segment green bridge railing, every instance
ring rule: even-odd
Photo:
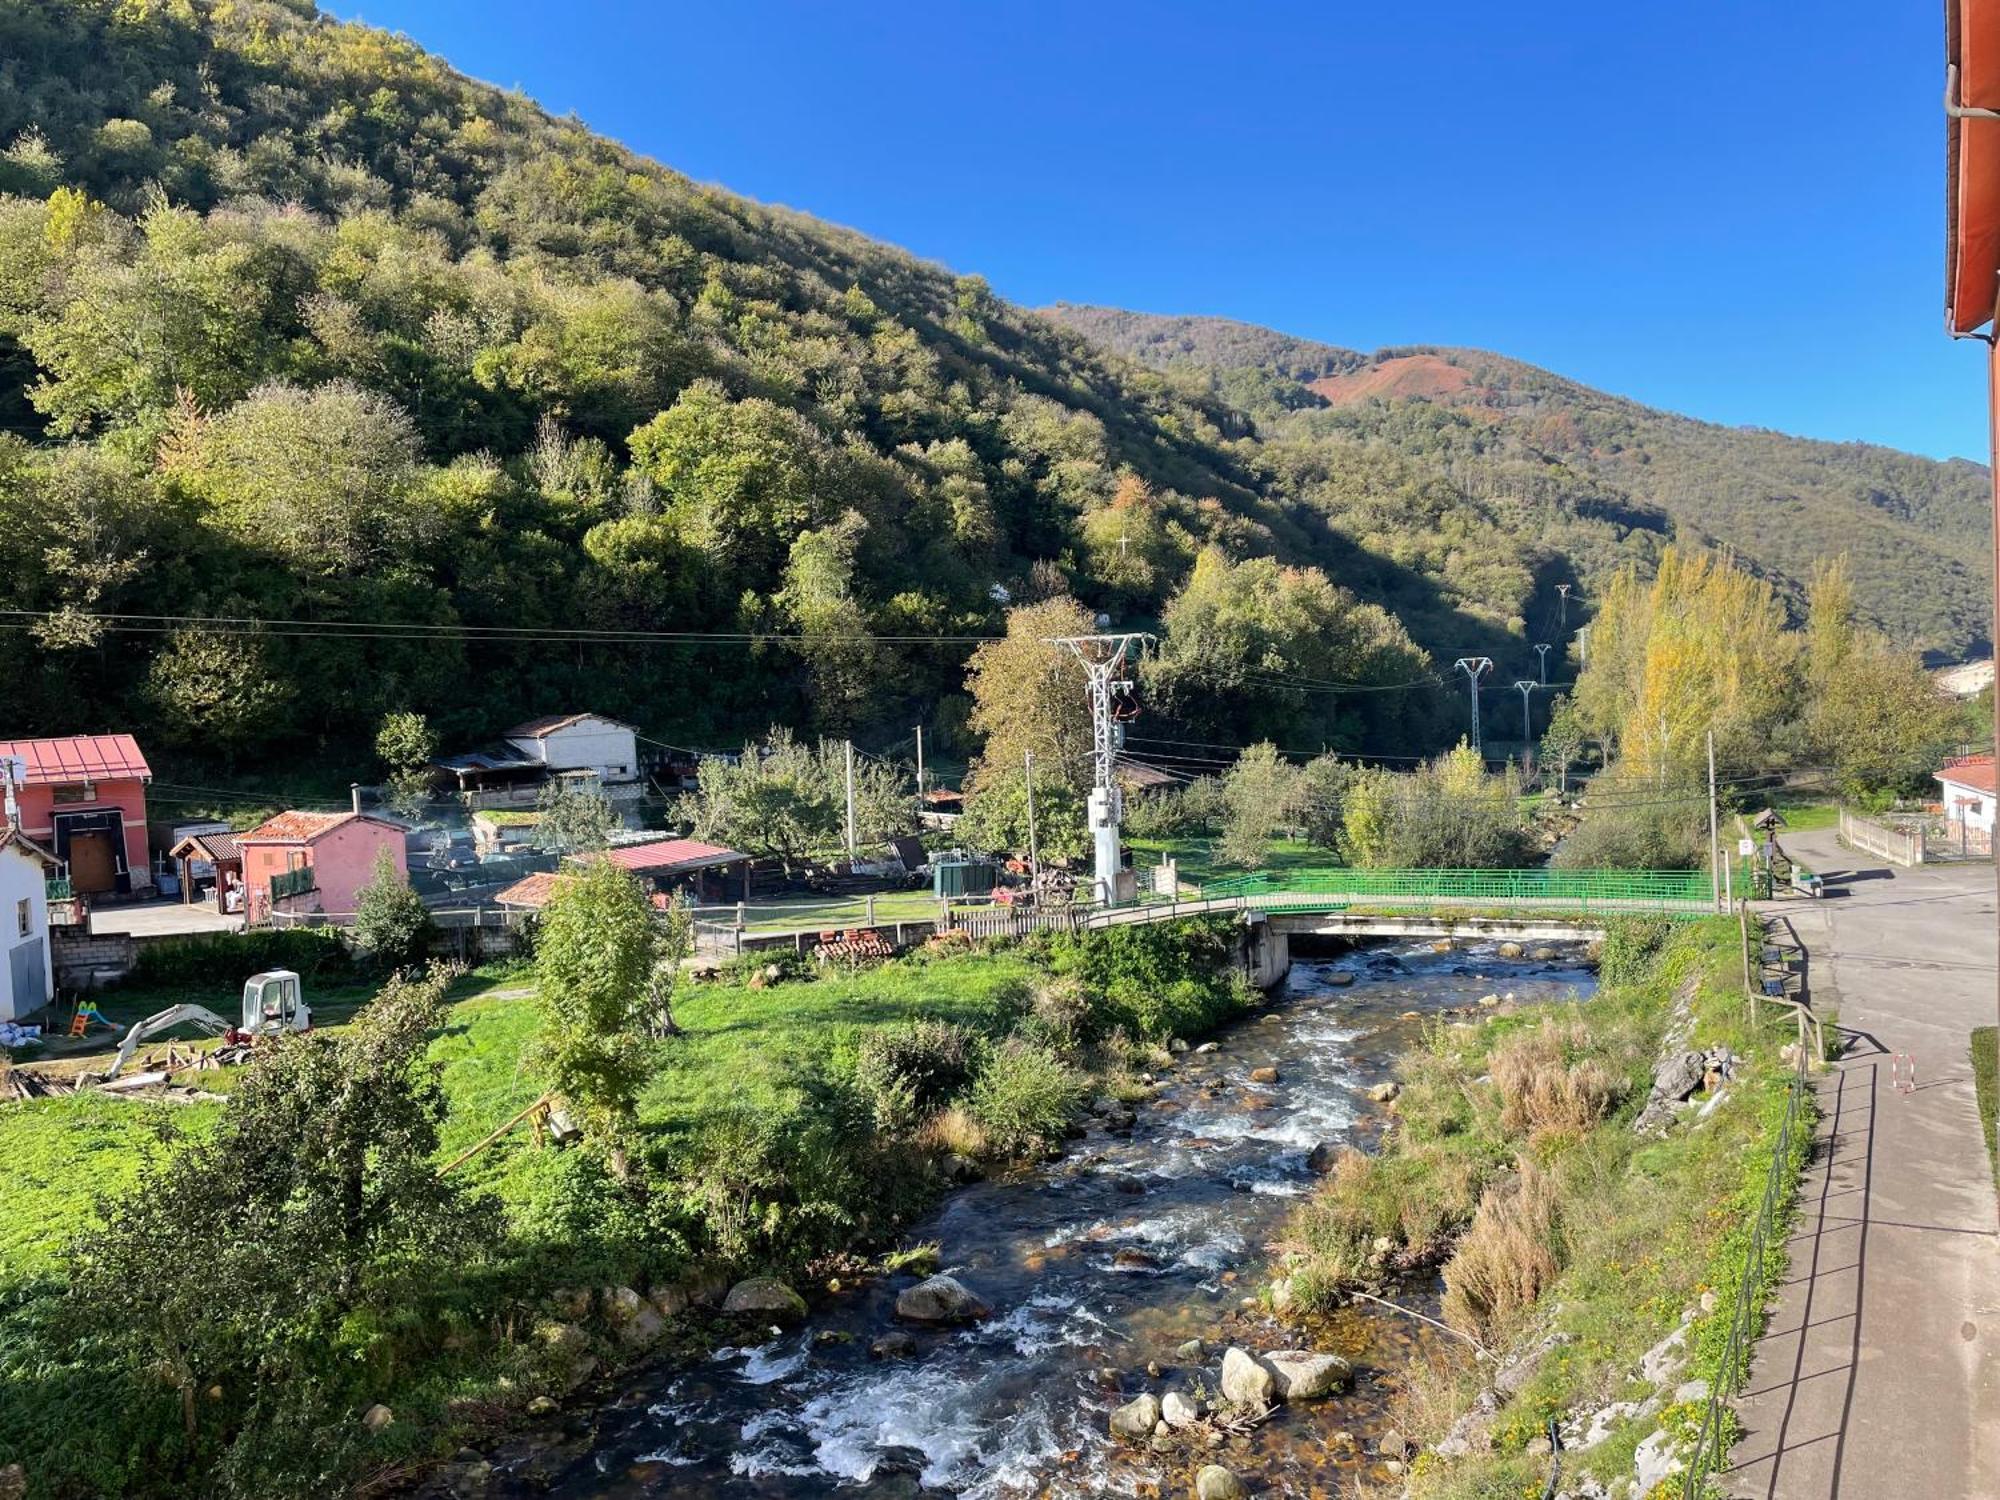
[[[1525,869],[1400,869],[1332,868],[1258,873],[1202,883],[1203,898],[1246,898],[1258,904],[1339,905],[1354,903],[1560,907],[1577,910],[1641,910],[1694,914],[1711,910],[1711,881],[1706,871],[1657,871]]]

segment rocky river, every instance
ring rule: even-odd
[[[1432,1332],[1394,1313],[1349,1311],[1309,1333],[1287,1328],[1256,1300],[1287,1211],[1314,1183],[1307,1156],[1322,1143],[1366,1145],[1381,1122],[1369,1095],[1429,1019],[1497,993],[1525,1004],[1589,991],[1595,982],[1578,948],[1543,949],[1539,960],[1502,960],[1490,945],[1440,952],[1424,946],[1358,949],[1298,962],[1271,1003],[1180,1058],[1132,1125],[1101,1118],[1053,1162],[957,1191],[908,1237],[939,1244],[941,1265],[993,1307],[991,1317],[963,1329],[908,1328],[915,1347],[885,1359],[870,1346],[898,1327],[892,1307],[914,1276],[879,1278],[823,1301],[806,1325],[642,1377],[623,1402],[598,1414],[588,1448],[553,1467],[544,1451],[534,1481],[499,1464],[494,1494],[551,1493],[566,1500],[672,1497],[786,1500],[835,1495],[1006,1500],[1013,1496],[1188,1495],[1199,1464],[1224,1462],[1259,1495],[1314,1496],[1349,1493],[1354,1475],[1385,1479],[1376,1451],[1400,1372]],[[1271,1420],[1210,1449],[1130,1447],[1110,1439],[1109,1413],[1141,1391],[1214,1392],[1222,1349],[1233,1344],[1256,1350],[1310,1346],[1347,1356],[1360,1373],[1351,1393],[1279,1409]]]

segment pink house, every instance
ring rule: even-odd
[[[141,893],[152,886],[147,841],[145,788],[153,773],[132,737],[123,733],[0,741],[0,779],[11,769],[19,782],[14,790],[21,833],[55,855],[76,892],[86,895]]]
[[[373,878],[378,853],[386,848],[399,875],[407,879],[406,834],[402,826],[367,814],[294,811],[283,812],[237,838],[250,922],[265,920],[273,910],[300,913],[352,914],[359,890]]]

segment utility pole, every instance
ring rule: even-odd
[[[925,808],[925,779],[923,733],[922,725],[918,725],[915,729],[916,759],[916,777],[919,817]]]
[[[855,806],[854,747],[851,739],[844,742],[845,749],[846,835],[846,850],[851,865],[857,853]]]
[[[1550,643],[1537,643],[1534,648],[1538,655],[1539,665],[1540,685],[1546,687],[1548,683],[1547,672],[1547,655],[1552,648]]]
[[[1123,742],[1123,727],[1116,717],[1117,704],[1131,700],[1132,684],[1123,671],[1128,654],[1136,657],[1154,637],[1143,633],[1116,633],[1048,639],[1047,643],[1067,648],[1083,666],[1093,723],[1093,783],[1088,805],[1094,852],[1094,885],[1105,905],[1116,904],[1121,865],[1120,830],[1123,803],[1116,780],[1116,759]]]
[[[1523,704],[1523,737],[1524,749],[1533,743],[1530,695],[1540,685],[1532,680],[1522,679],[1514,682],[1513,686],[1521,692]]]
[[[1033,750],[1024,750],[1024,770],[1028,831],[1031,889],[1039,897],[1039,866],[1033,779]]]
[[[1470,704],[1470,746],[1476,751],[1482,750],[1479,704],[1479,678],[1494,667],[1491,658],[1483,657],[1458,658],[1454,669],[1464,671],[1468,677]]]
[[[1720,882],[1720,856],[1714,746],[1714,737],[1712,727],[1706,736],[1711,856],[1712,904],[1720,909],[1722,896]]]
[[[1588,666],[1588,644],[1591,627],[1586,625],[1580,627],[1577,636],[1580,666]]]
[[[1566,628],[1566,609],[1567,599],[1572,587],[1570,583],[1565,582],[1554,585],[1559,595],[1559,622],[1561,627]]]

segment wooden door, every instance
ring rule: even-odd
[[[84,894],[99,894],[116,890],[116,861],[109,835],[102,832],[74,833],[69,840],[68,857],[71,884],[74,890]]]

